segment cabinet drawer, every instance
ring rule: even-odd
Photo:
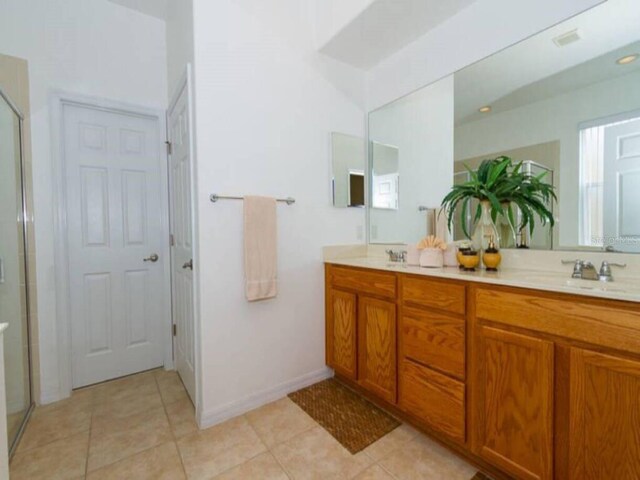
[[[399,388],[399,405],[401,409],[425,423],[435,430],[442,432],[460,443],[465,443],[465,385],[444,375],[410,361],[404,358],[400,365]]]
[[[466,310],[465,299],[465,286],[461,284],[449,282],[441,279],[435,280],[428,279],[404,275],[401,280],[402,298],[404,303],[411,303],[447,311],[454,313],[464,315]]]
[[[344,267],[330,266],[329,271],[329,281],[331,286],[354,290],[360,293],[365,293],[395,299],[396,293],[396,276],[392,273],[387,273]]]
[[[477,318],[563,337],[575,340],[635,353],[640,353],[640,309],[637,304],[615,301],[589,299],[584,297],[547,294],[541,294],[534,291],[513,289],[501,289],[475,288],[475,309]]]
[[[454,376],[460,379],[464,379],[465,373],[465,320],[457,316],[408,307],[402,307],[401,334],[402,355]]]

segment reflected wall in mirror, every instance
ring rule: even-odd
[[[375,142],[370,142],[371,160],[371,207],[377,209],[384,209],[397,210],[399,206],[399,154],[398,147],[391,145],[386,145]]]
[[[396,101],[369,114],[369,143],[371,191],[371,207],[369,211],[369,242],[374,243],[415,243],[425,236],[432,223],[427,217],[427,212],[419,207],[437,207],[450,188],[453,171],[453,77],[450,76]]]
[[[365,206],[365,147],[364,138],[333,132],[331,136],[332,189],[333,197],[333,205],[340,208]]]
[[[554,210],[557,223],[552,233],[537,222],[534,236],[527,241],[531,248],[608,248],[628,252],[640,252],[640,58],[640,9],[636,0],[611,0],[460,71],[455,73],[455,173],[463,172],[465,163],[474,168],[483,159],[506,155],[530,165],[534,172],[547,171],[546,181],[554,183],[559,201]],[[453,181],[462,181],[459,175]]]

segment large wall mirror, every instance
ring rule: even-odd
[[[537,222],[534,232],[525,242],[528,247],[543,249],[607,249],[625,252],[640,252],[640,57],[640,9],[636,0],[609,0],[604,3],[455,73],[452,81],[442,80],[370,114],[371,140],[381,142],[401,128],[406,136],[413,132],[410,148],[415,151],[433,146],[434,136],[451,127],[454,148],[450,156],[421,155],[419,166],[401,174],[400,208],[407,189],[417,189],[413,194],[435,208],[453,183],[467,182],[469,174],[465,165],[474,171],[482,160],[505,155],[512,158],[533,174],[540,175],[555,186],[558,199],[551,207],[557,225],[552,229]],[[415,242],[425,230],[418,212],[412,212],[412,228],[395,222],[393,235],[382,238],[372,233],[385,231],[372,209],[370,217],[370,238],[372,242],[391,241]],[[418,97],[449,83],[451,90],[453,119],[444,113],[436,114],[432,104],[419,107]],[[383,125],[381,118],[411,102],[416,111],[410,127],[405,125]],[[440,116],[440,128],[429,125],[430,116]],[[505,234],[503,249],[518,243]],[[390,139],[389,143],[399,145],[400,169],[404,167],[402,146]],[[455,227],[453,239],[463,238],[462,228]],[[406,177],[416,177],[412,186],[401,181]],[[426,199],[425,188],[439,194]]]

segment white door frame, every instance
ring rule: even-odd
[[[59,391],[42,392],[42,402],[47,403],[68,397],[72,390],[72,367],[69,274],[69,262],[67,236],[66,178],[62,132],[64,105],[72,105],[121,114],[131,115],[148,118],[157,121],[160,158],[161,203],[162,226],[165,237],[160,255],[168,259],[170,254],[169,242],[168,173],[164,142],[166,138],[166,122],[165,111],[158,109],[152,109],[115,101],[65,92],[53,92],[50,98],[53,182],[55,275],[57,349],[58,353]],[[171,295],[170,262],[166,260],[164,264],[163,287],[163,313],[162,324],[165,331],[163,335],[163,355],[165,368],[169,369],[173,368],[173,355],[171,326],[172,322],[170,301]]]
[[[193,86],[193,76],[191,63],[187,63],[184,71],[173,93],[166,113],[167,117],[186,88],[190,115],[189,122],[191,127],[189,137],[191,184],[191,214],[193,269],[193,304],[195,371],[195,396],[194,400],[196,412],[196,419],[200,419],[200,414],[202,402],[201,376],[200,333],[199,286],[199,248],[197,215],[198,209],[197,203],[198,193],[197,185],[195,135],[195,116]]]

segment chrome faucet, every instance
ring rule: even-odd
[[[397,262],[402,263],[406,262],[406,259],[407,251],[396,251],[389,249],[388,249],[384,251],[389,257],[389,261],[392,262]]]
[[[611,263],[603,260],[599,273],[596,269],[592,262],[577,259],[575,260],[562,260],[562,264],[574,264],[572,275],[573,278],[588,280],[597,280],[605,282],[612,282],[613,278],[611,266],[617,266],[615,267],[625,268],[627,264]]]

